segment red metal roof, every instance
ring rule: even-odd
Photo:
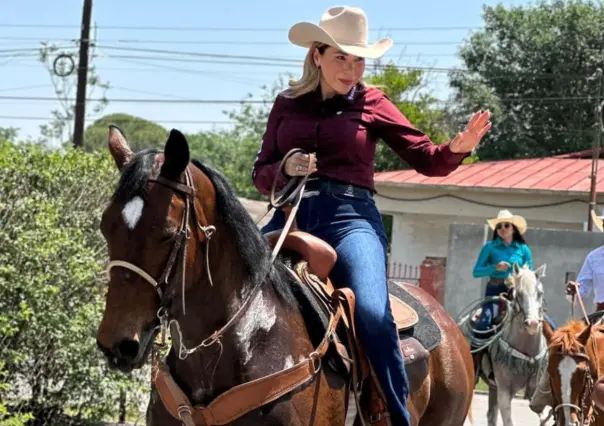
[[[375,173],[375,183],[431,185],[432,186],[453,186],[548,191],[590,192],[591,159],[569,158],[541,158],[488,162],[481,162],[469,165],[462,165],[447,177],[428,177],[420,174],[413,170],[403,170]],[[597,192],[604,192],[604,160],[598,160]]]

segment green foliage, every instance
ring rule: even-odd
[[[97,150],[104,151],[107,149],[107,145],[109,125],[117,125],[124,133],[133,151],[135,152],[145,148],[163,148],[167,139],[169,132],[163,127],[153,122],[138,117],[123,113],[119,113],[104,116],[86,128],[84,135],[84,150],[90,152]]]
[[[100,419],[116,410],[119,389],[123,386],[134,392],[144,383],[135,378],[128,378],[109,371],[96,346],[95,334],[104,306],[104,270],[107,258],[106,247],[99,231],[99,221],[117,176],[112,161],[106,152],[89,154],[69,148],[65,153],[47,150],[39,145],[17,145],[0,141],[0,337],[0,358],[4,364],[4,385],[0,389],[0,399],[10,412],[31,412],[38,418],[45,416],[47,424],[60,424],[59,418],[67,415],[76,419]]]
[[[4,141],[15,142],[17,139],[19,133],[19,129],[11,127],[0,127],[0,141]]]
[[[424,82],[424,75],[419,71],[407,71],[399,68],[391,63],[367,79],[368,83],[378,87],[383,90],[396,107],[405,115],[412,125],[427,134],[436,145],[448,140],[449,136],[445,125],[446,121],[443,111],[438,107],[437,99],[429,94],[421,93]],[[375,166],[376,171],[382,171],[404,169],[409,167],[385,144],[378,144],[376,155]]]
[[[604,10],[600,2],[559,0],[551,2],[540,1],[529,6],[512,6],[507,8],[502,5],[484,7],[484,29],[472,35],[460,50],[461,59],[469,72],[452,72],[450,76],[457,103],[456,115],[465,120],[476,110],[490,108],[494,125],[477,150],[479,157],[486,160],[505,159],[520,157],[547,156],[592,148],[594,112],[601,78],[595,78],[597,69],[603,67],[602,54],[604,47]]]

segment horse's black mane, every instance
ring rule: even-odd
[[[202,171],[211,181],[216,191],[216,207],[218,214],[227,227],[232,230],[236,245],[247,273],[250,278],[249,284],[255,286],[267,277],[267,272],[271,270],[271,249],[257,226],[236,196],[233,188],[224,175],[219,171],[197,160],[191,162]],[[291,278],[281,263],[277,261],[272,269],[270,280],[282,298],[290,302],[295,303],[291,289]]]
[[[251,288],[266,280],[267,274],[279,295],[287,302],[296,303],[291,288],[292,279],[282,263],[278,261],[271,267],[271,250],[265,239],[251,217],[237,198],[231,185],[222,173],[198,160],[190,161],[205,174],[211,180],[216,192],[216,207],[219,218],[232,232],[233,237],[248,279],[247,285]],[[114,194],[114,198],[125,201],[137,196],[144,196],[145,190],[149,177],[152,173],[155,162],[155,157],[160,151],[153,149],[147,149],[139,152],[133,157],[124,169]]]

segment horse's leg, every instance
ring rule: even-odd
[[[440,304],[421,288],[405,285],[406,289],[419,300],[433,317],[440,329],[442,338],[440,346],[431,352],[429,374],[424,383],[428,382],[430,387],[427,393],[423,386],[410,396],[411,404],[420,419],[419,426],[463,426],[468,416],[473,395],[474,383],[474,375],[473,362],[469,346],[461,330]]]
[[[508,386],[500,387],[498,385],[497,398],[497,402],[501,413],[503,426],[513,426],[511,414],[511,409],[512,397],[513,395]]]
[[[498,391],[497,387],[489,384],[488,407],[487,416],[488,426],[497,426],[497,420],[499,412],[498,403]]]

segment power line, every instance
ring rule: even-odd
[[[256,40],[257,41],[243,40],[174,40],[138,39],[130,39],[110,38],[108,39],[102,39],[90,40],[91,43],[103,43],[103,42],[123,44],[164,44],[187,45],[282,45],[291,45],[291,43],[284,41]],[[46,41],[77,42],[77,39],[67,38],[31,37],[7,37],[1,36],[0,40],[15,41],[33,41],[37,42]],[[461,44],[463,40],[455,41],[399,41],[395,40],[393,43],[403,45],[417,45],[421,46],[430,45],[450,45],[452,46]]]
[[[204,120],[182,120],[178,119],[174,120],[170,119],[149,119],[145,118],[144,120],[154,122],[159,122],[179,124],[237,124],[236,121]],[[0,115],[0,119],[14,120],[35,121],[51,121],[55,118],[51,117],[31,116],[22,116]],[[86,122],[95,121],[102,117],[90,118],[86,118]]]
[[[137,52],[145,53],[166,54],[200,57],[211,58],[222,58],[257,61],[259,60],[264,61],[270,61],[290,63],[302,63],[301,60],[276,57],[269,57],[242,55],[223,54],[199,52],[184,51],[161,49],[135,48],[118,46],[96,45],[95,47],[98,49],[115,50]]]
[[[95,29],[114,30],[153,31],[174,31],[181,32],[185,31],[232,32],[287,32],[288,28],[249,27],[217,27],[195,26],[127,26],[102,25],[96,25]],[[458,31],[482,29],[482,27],[454,26],[437,26],[427,27],[379,27],[370,29],[371,32],[408,32],[431,31]],[[0,23],[0,28],[44,28],[69,29],[80,28],[80,26],[71,24],[26,24]]]
[[[112,99],[107,99],[109,102],[116,103],[182,103],[205,104],[268,104],[273,102],[271,101],[257,100],[215,100],[193,99],[161,99],[139,98],[116,98]],[[0,100],[17,100],[40,101],[57,101],[57,97],[13,96],[0,96]],[[105,99],[99,98],[93,99],[89,97],[88,102],[100,102],[105,100]],[[75,102],[75,99],[61,99],[69,102]]]

